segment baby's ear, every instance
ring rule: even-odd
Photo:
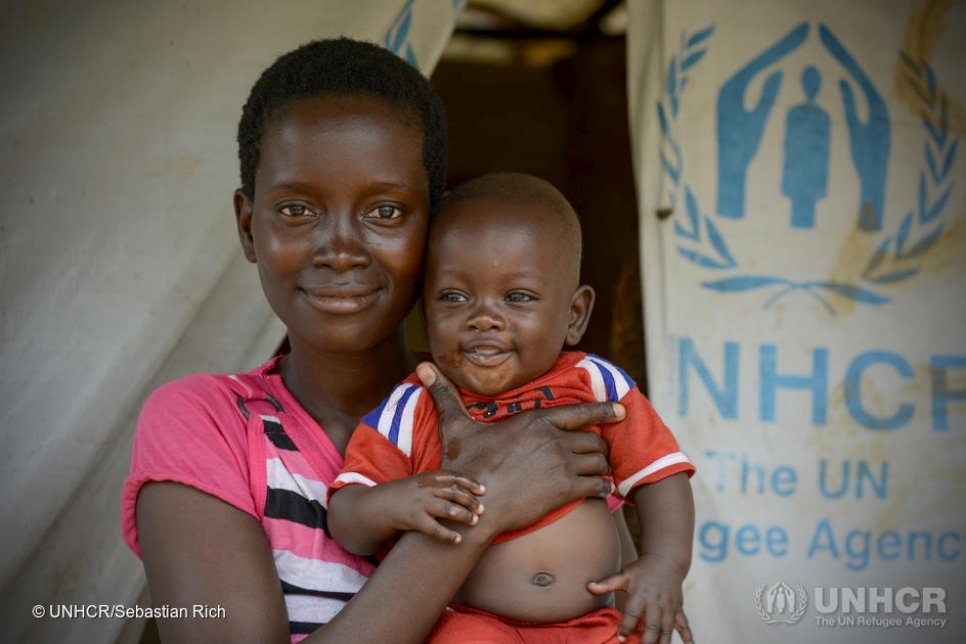
[[[565,342],[566,346],[575,346],[581,339],[587,328],[595,299],[595,291],[588,285],[581,285],[575,292],[571,300],[567,332]]]

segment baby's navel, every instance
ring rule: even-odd
[[[539,587],[548,587],[553,585],[556,581],[555,577],[551,574],[544,572],[539,572],[531,578],[530,583]]]

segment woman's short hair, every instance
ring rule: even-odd
[[[447,169],[447,126],[442,102],[426,78],[416,69],[386,49],[374,44],[345,38],[312,41],[283,55],[264,71],[254,85],[244,106],[237,136],[242,192],[250,198],[254,197],[255,172],[259,161],[261,140],[266,126],[283,109],[296,101],[327,96],[367,96],[382,100],[398,110],[402,117],[411,119],[420,126],[423,134],[423,163],[428,176],[430,205],[434,209],[442,195],[445,185]]]

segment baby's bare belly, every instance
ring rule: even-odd
[[[457,597],[458,602],[505,617],[525,622],[556,622],[573,618],[609,604],[610,596],[594,596],[586,588],[588,582],[599,580],[619,570],[620,544],[614,521],[603,499],[586,499],[581,505],[550,525],[512,540],[491,546],[476,566]]]

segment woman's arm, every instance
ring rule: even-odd
[[[137,521],[143,561],[153,605],[190,609],[195,605],[219,606],[224,608],[225,619],[159,619],[157,623],[162,641],[191,643],[216,641],[280,643],[289,641],[287,614],[271,550],[263,530],[254,517],[214,497],[186,485],[167,482],[147,483],[140,491],[137,501]]]
[[[179,483],[149,483],[141,490],[137,504],[137,516],[142,554],[154,606],[186,607],[190,613],[193,605],[221,606],[225,610],[225,619],[158,619],[161,641],[190,644],[223,641],[258,644],[290,641],[287,612],[269,544],[260,525],[250,515],[210,495]],[[486,548],[494,532],[468,530],[460,545],[445,544],[417,533],[405,534],[377,571],[353,600],[327,625],[303,641],[308,642],[422,642]]]
[[[361,591],[329,624],[306,639],[307,643],[361,641],[422,642],[496,534],[526,526],[563,503],[583,497],[608,494],[606,444],[595,434],[558,430],[605,422],[615,417],[615,408],[609,404],[589,404],[526,412],[488,426],[488,432],[479,432],[453,414],[461,408],[454,390],[441,377],[430,389],[446,417],[441,420],[452,462],[483,473],[486,492],[482,500],[486,509],[476,526],[453,525],[461,535],[460,544],[443,543],[416,532],[405,533]],[[214,497],[179,483],[146,483],[137,499],[138,536],[154,605],[191,608],[195,604],[224,607],[226,619],[158,620],[162,640],[170,642],[288,642],[287,614],[269,543],[254,517]]]

